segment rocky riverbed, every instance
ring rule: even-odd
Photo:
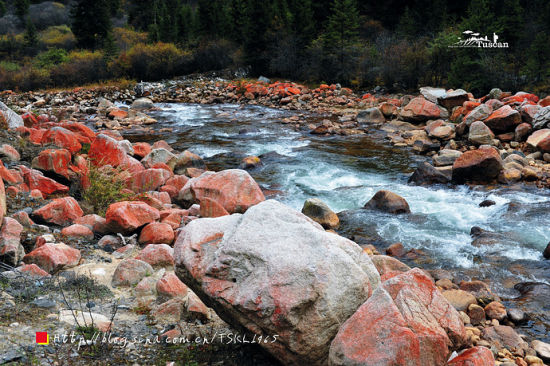
[[[548,279],[548,212],[550,99],[520,92],[514,95],[496,90],[479,99],[466,92],[422,88],[419,95],[358,95],[336,84],[309,88],[295,83],[194,78],[140,86],[131,91],[110,87],[58,92],[2,93],[4,127],[0,156],[5,207],[0,235],[3,333],[9,336],[0,343],[0,361],[20,363],[77,363],[198,364],[465,365],[475,360],[481,365],[539,365],[549,360]],[[93,341],[85,345],[63,343],[58,336],[71,332]],[[445,195],[435,203],[455,206],[455,221],[445,222],[451,207],[442,207],[437,217],[429,200]],[[37,330],[50,333],[50,346],[40,346],[33,341]],[[526,236],[522,222],[532,228]]]

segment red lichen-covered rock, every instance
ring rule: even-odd
[[[142,250],[136,258],[143,261],[148,263],[154,267],[165,267],[174,265],[173,248],[166,244],[149,244]]]
[[[374,365],[378,366],[403,365],[423,366],[428,365],[445,365],[450,349],[457,349],[466,342],[466,332],[462,321],[457,311],[446,301],[430,278],[421,269],[413,269],[407,272],[394,277],[382,283],[373,294],[340,328],[330,347],[329,364],[334,365]]]
[[[64,177],[68,179],[69,175],[68,167],[71,162],[71,154],[68,150],[64,149],[48,149],[40,152],[39,155],[32,160],[32,168],[54,173]]]
[[[171,226],[165,223],[154,222],[146,225],[142,230],[139,237],[139,244],[172,244],[174,240],[174,232]]]
[[[126,186],[133,191],[138,193],[156,190],[156,189],[165,184],[166,181],[171,177],[171,173],[164,169],[153,169],[151,168],[132,174],[132,176],[126,180]]]
[[[77,137],[80,143],[90,143],[95,139],[96,135],[90,128],[81,123],[75,122],[65,122],[60,124],[60,126],[68,130],[73,132]]]
[[[163,186],[159,188],[159,192],[163,192],[168,194],[171,200],[177,200],[178,195],[179,193],[179,189],[172,185],[163,185]]]
[[[435,103],[430,102],[422,97],[416,97],[411,100],[405,107],[404,106],[399,114],[402,120],[413,122],[423,122],[432,119],[436,119],[440,118],[441,114],[440,110]]]
[[[4,217],[2,221],[2,226],[0,232],[0,262],[5,263],[12,266],[16,266],[21,260],[25,254],[24,249],[20,242],[20,237],[24,227],[15,219],[8,217]]]
[[[368,257],[357,244],[335,234],[327,232],[319,225],[304,215],[276,201],[268,200],[251,207],[243,214],[235,214],[218,218],[198,219],[187,224],[179,234],[174,249],[177,275],[207,305],[213,308],[222,319],[235,326],[243,327],[258,334],[279,334],[279,342],[260,345],[286,364],[309,365],[325,363],[328,355],[328,346],[340,326],[369,296],[379,284],[380,278],[376,269]]]
[[[459,355],[448,362],[449,366],[495,366],[495,360],[492,352],[488,348],[480,346],[470,348],[461,352]]]
[[[54,199],[46,205],[36,210],[32,213],[32,217],[37,221],[64,226],[72,223],[79,217],[83,216],[83,212],[75,198],[69,197],[60,198]]]
[[[90,240],[94,238],[94,235],[90,228],[86,226],[78,224],[74,224],[69,226],[62,229],[61,231],[61,235],[69,239],[83,239]]]
[[[1,160],[0,161],[0,178],[4,181],[9,184],[12,184],[23,183],[23,178],[20,172],[6,168]]]
[[[215,173],[213,172],[207,172],[196,178],[190,179],[182,189],[179,194],[178,199],[188,204],[199,203],[204,199],[208,198],[216,202],[229,213],[243,213],[250,207],[259,203],[266,199],[258,185],[246,170],[232,169]]]
[[[23,257],[23,261],[28,264],[34,263],[47,272],[52,274],[62,269],[71,268],[79,264],[81,258],[80,251],[63,243],[45,243],[45,244],[35,249]]]
[[[24,181],[27,185],[29,190],[37,189],[41,191],[45,196],[62,193],[66,193],[69,191],[69,187],[59,183],[52,179],[44,176],[42,172],[34,169],[30,169],[23,166],[18,166],[23,176]]]
[[[212,199],[208,198],[204,198],[200,200],[200,216],[203,217],[211,217],[211,218],[224,216],[229,214],[219,203]]]
[[[112,119],[124,119],[128,117],[128,112],[120,109],[113,109],[108,113],[108,117]]]
[[[24,211],[19,211],[10,216],[15,219],[22,225],[25,227],[31,227],[34,223],[30,218],[28,214]]]
[[[166,185],[170,185],[175,187],[179,190],[178,191],[182,189],[189,180],[188,176],[182,175],[174,175],[174,176],[170,178],[166,181]]]
[[[481,147],[480,149],[467,151],[454,161],[452,173],[453,181],[460,183],[467,181],[489,181],[496,178],[503,168],[502,160],[498,151],[491,147]]]
[[[71,154],[74,154],[81,150],[82,146],[79,140],[77,135],[71,131],[66,129],[62,127],[53,127],[46,131],[43,135],[41,140],[41,144],[52,144],[61,148],[67,149]]]
[[[407,265],[392,257],[384,255],[374,255],[370,257],[372,261],[380,275],[383,282],[402,273],[406,272],[411,269]]]
[[[133,144],[134,154],[134,156],[140,159],[141,159],[150,153],[152,149],[150,144],[149,144],[145,142],[138,142]]]
[[[4,217],[7,212],[6,192],[4,184],[4,183],[1,178],[0,181],[0,222]],[[0,164],[1,166],[1,161]]]
[[[137,201],[125,201],[112,204],[108,208],[105,216],[107,225],[110,231],[125,233],[130,233],[147,224],[158,220],[160,216],[159,211],[156,209],[143,202]]]
[[[92,143],[89,150],[88,155],[89,158],[92,163],[97,166],[110,165],[114,167],[117,167],[127,162],[127,156],[126,152],[119,142],[113,138],[104,134],[99,134]]]
[[[6,160],[12,162],[17,162],[19,161],[21,157],[18,151],[12,146],[8,144],[2,144],[0,147],[0,156]]]
[[[37,189],[34,189],[30,191],[29,195],[31,198],[38,199],[44,199],[44,196],[41,191]]]
[[[77,218],[74,222],[75,224],[84,225],[86,226],[95,233],[103,234],[107,232],[107,228],[106,219],[98,215],[94,214],[90,214]]]
[[[176,211],[185,211],[183,210],[169,210],[172,211],[163,217],[161,214],[161,222],[164,223],[169,224],[174,230],[178,229],[181,225],[183,216],[188,216],[188,213],[178,212]]]
[[[547,153],[550,152],[550,136],[548,136],[543,139],[537,144],[537,148],[543,152],[543,153]]]
[[[178,297],[183,297],[187,295],[188,289],[186,285],[182,282],[179,279],[174,273],[166,273],[156,284],[156,288],[157,294],[160,298],[167,299]]]
[[[51,275],[36,265],[37,264],[31,263],[33,264],[25,264],[16,268],[17,271],[33,277],[41,278],[42,277],[51,277]]]
[[[150,264],[140,260],[136,259],[125,259],[120,262],[115,271],[113,275],[112,284],[113,287],[120,286],[130,286],[135,285],[141,281],[145,277],[153,274],[154,271]]]
[[[520,113],[512,108],[508,105],[506,105],[494,111],[484,122],[493,132],[498,133],[513,131],[517,125],[519,125],[522,121]]]

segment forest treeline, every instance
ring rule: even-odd
[[[433,85],[464,89],[477,93],[483,93],[494,87],[510,90],[528,89],[540,93],[550,92],[550,2],[545,0],[481,0],[477,1],[423,0],[355,1],[351,0],[86,0],[50,2],[24,0],[0,1],[0,89],[30,89],[81,84],[116,78],[155,80],[193,73],[232,68],[248,69],[250,76],[266,76],[311,82],[337,82],[357,88],[367,89],[379,86],[393,92],[415,89],[420,85]],[[465,37],[464,30],[508,44],[507,48],[448,47]]]

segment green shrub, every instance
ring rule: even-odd
[[[129,200],[134,196],[128,193],[122,192],[125,187],[125,180],[130,174],[126,171],[119,168],[115,169],[107,166],[99,168],[90,163],[88,176],[90,184],[88,188],[84,190],[82,196],[83,200],[94,208],[94,212],[99,215],[104,216],[107,209],[112,203]]]
[[[67,62],[69,58],[66,50],[56,48],[52,48],[47,51],[43,52],[36,56],[35,61],[38,66],[42,68],[46,68],[50,67]]]

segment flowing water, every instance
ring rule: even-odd
[[[423,268],[440,268],[452,270],[457,278],[490,280],[492,288],[505,298],[512,298],[519,295],[512,284],[529,281],[550,283],[550,261],[545,261],[541,254],[550,239],[550,191],[527,186],[509,187],[489,187],[447,186],[420,187],[407,184],[407,178],[421,158],[402,148],[395,148],[386,143],[381,135],[372,135],[322,137],[296,130],[278,121],[294,113],[257,106],[221,105],[210,106],[187,104],[159,104],[160,111],[150,113],[160,122],[159,127],[173,128],[171,133],[138,134],[125,136],[134,141],[152,141],[164,139],[177,150],[188,149],[205,159],[211,170],[236,168],[243,157],[249,155],[261,156],[264,166],[250,172],[263,188],[273,191],[277,199],[299,210],[307,198],[316,197],[321,199],[337,212],[345,211],[340,215],[342,221],[341,234],[349,237],[361,244],[373,244],[383,251],[390,243],[401,242],[407,248],[419,250],[427,254],[416,260]],[[380,189],[390,190],[404,197],[409,203],[412,214],[398,216],[359,209]],[[502,234],[502,240],[493,245],[473,246],[469,230],[474,226]],[[548,323],[550,317],[544,316],[542,328],[535,329],[539,338],[548,339]],[[487,199],[495,201],[495,206],[480,208],[479,203]],[[543,303],[543,312],[550,311]]]

